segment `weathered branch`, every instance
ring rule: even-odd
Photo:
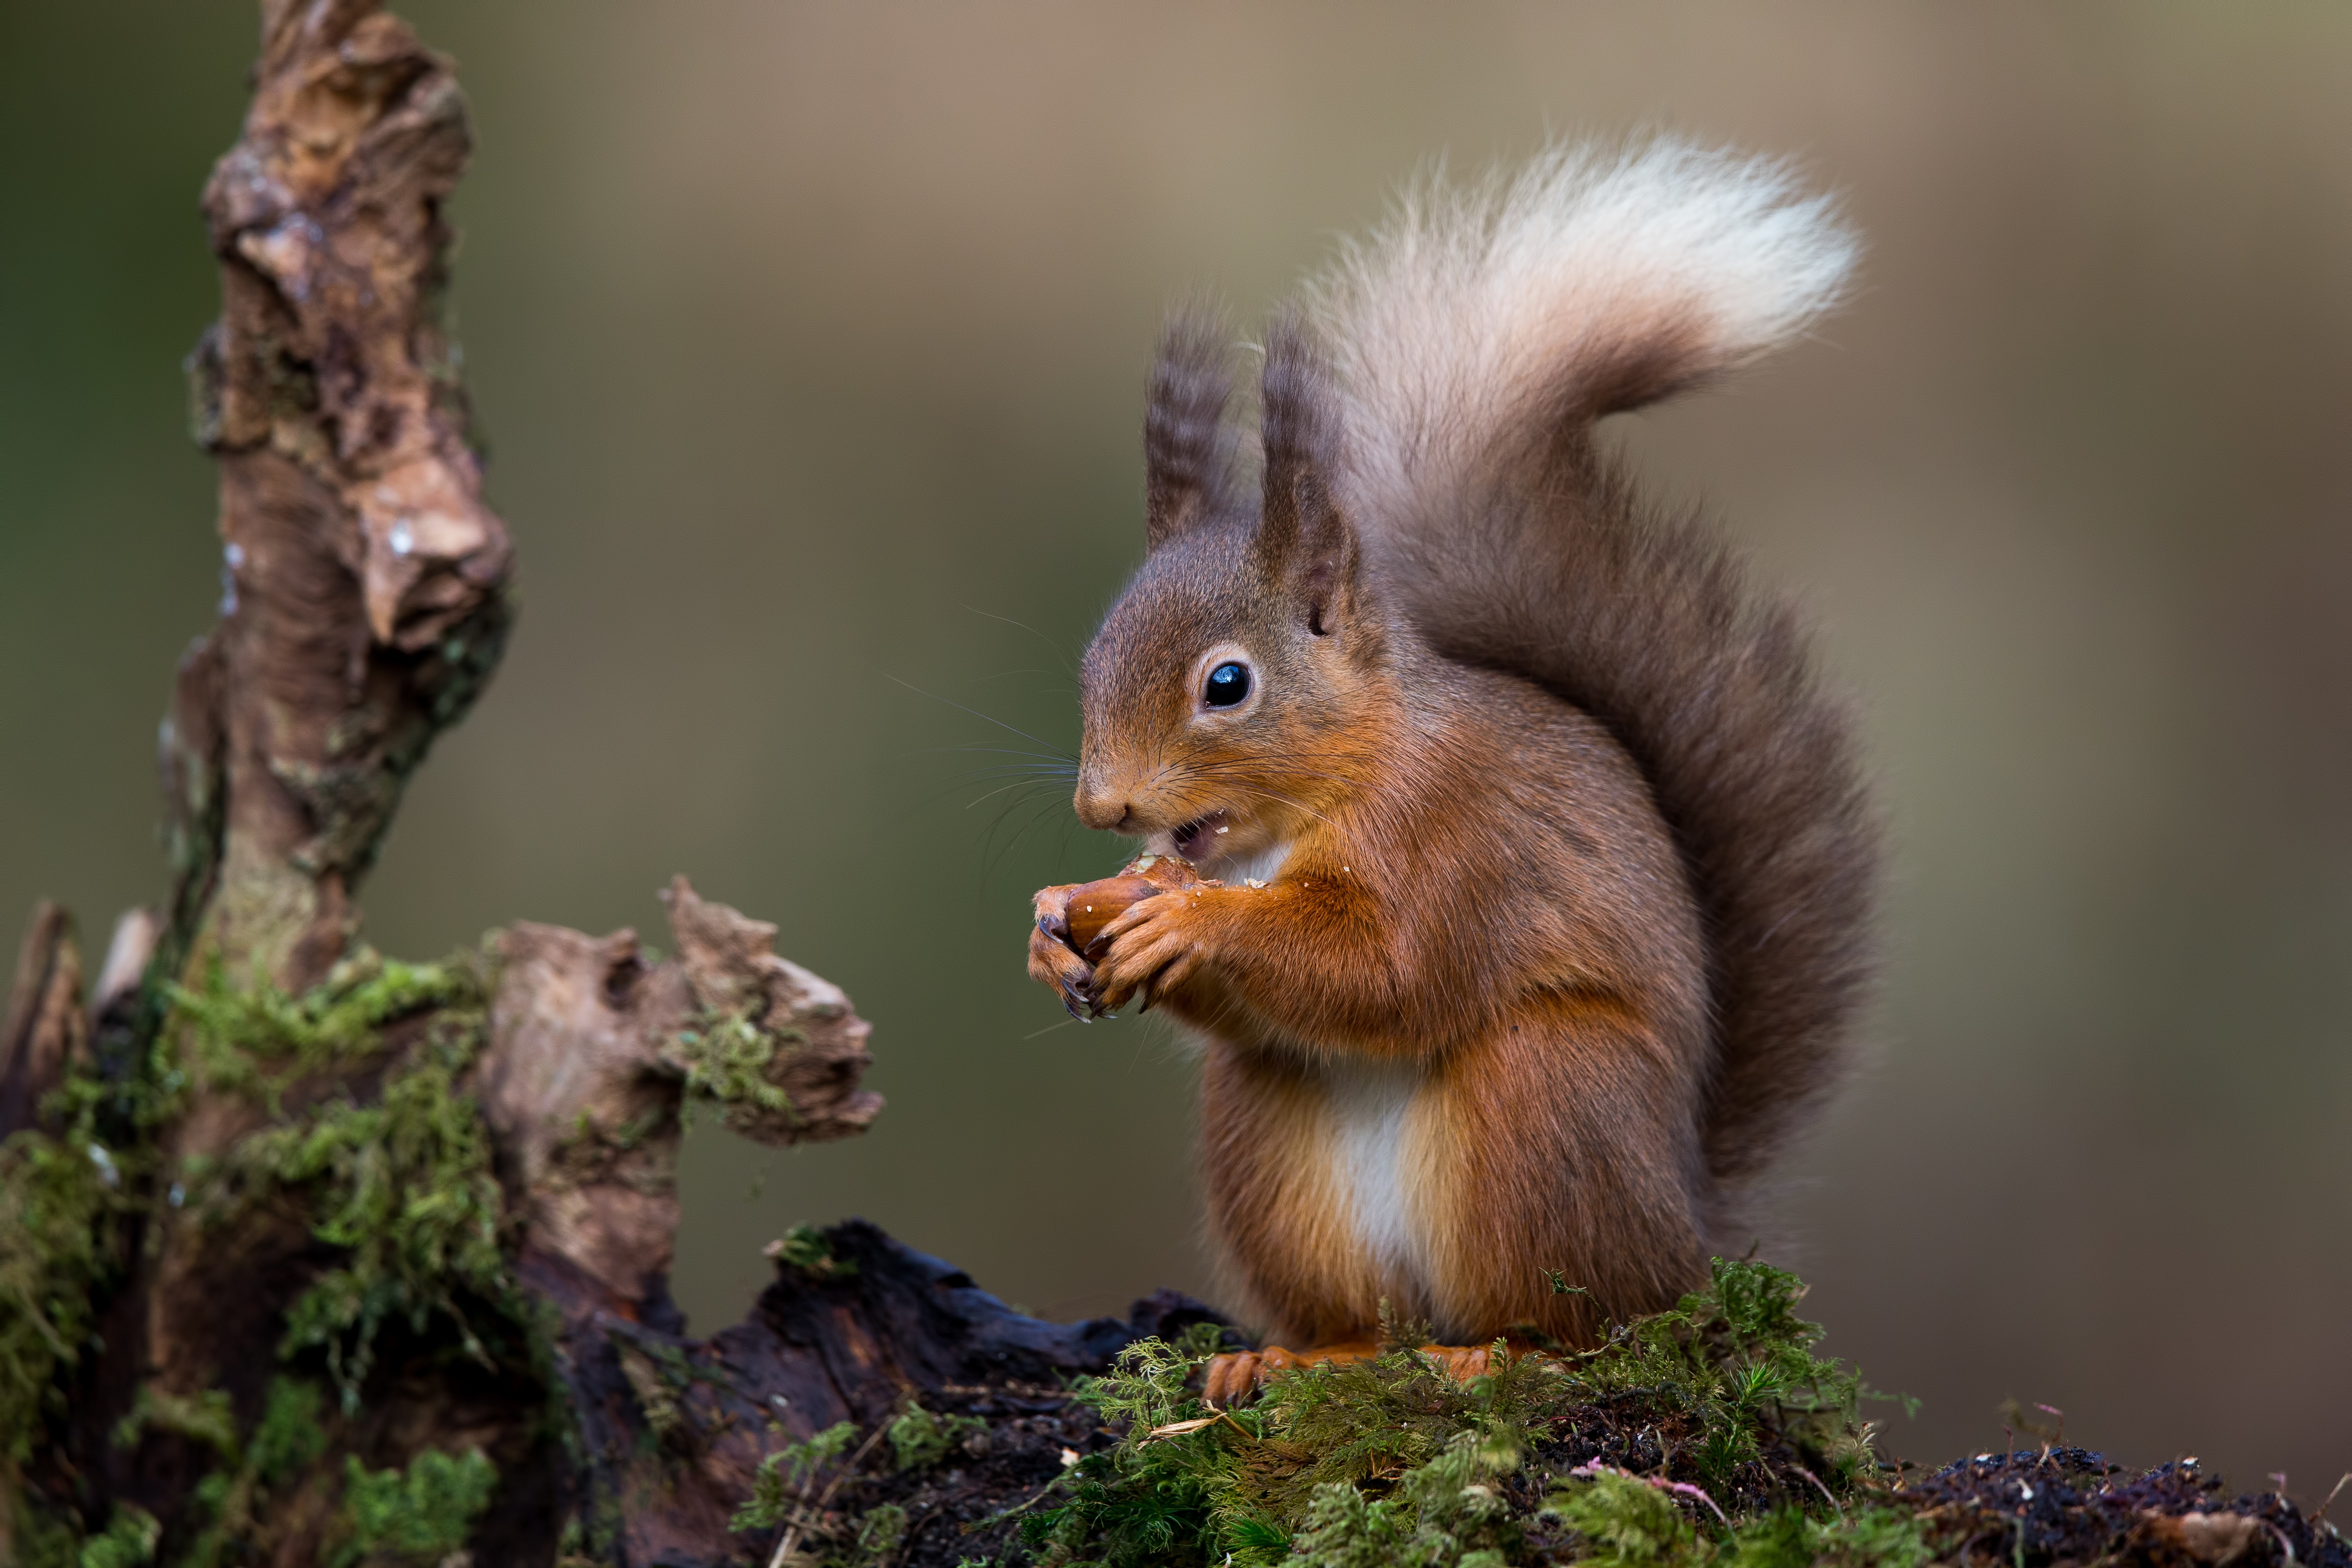
[[[215,880],[203,926],[206,953],[293,990],[315,982],[343,953],[356,923],[352,895],[432,737],[465,713],[499,656],[508,624],[510,549],[504,525],[480,500],[481,476],[439,312],[449,231],[441,213],[470,149],[465,107],[447,65],[369,0],[270,0],[253,104],[239,141],[214,170],[204,203],[223,279],[223,314],[195,354],[200,438],[219,457],[226,589],[220,625],[186,667],[171,735],[191,878]],[[196,825],[218,811],[217,836]]]
[[[503,968],[478,1088],[486,1119],[502,1145],[523,1230],[518,1262],[524,1279],[562,1307],[567,1323],[593,1310],[635,1314],[663,1293],[677,1218],[674,1169],[680,1121],[701,1102],[737,1131],[772,1145],[837,1138],[863,1131],[881,1107],[880,1096],[859,1089],[869,1030],[837,987],[773,954],[774,927],[701,900],[681,876],[666,893],[678,959],[647,968],[632,931],[595,940],[562,928],[519,923],[500,938]]]
[[[436,733],[463,716],[499,658],[508,624],[510,551],[503,525],[479,500],[480,475],[439,315],[449,231],[441,212],[470,146],[464,105],[446,64],[367,0],[269,0],[253,101],[237,142],[215,167],[203,199],[223,284],[223,313],[193,356],[199,438],[219,458],[224,594],[217,626],[184,659],[163,756],[176,887],[152,968],[158,990],[222,973],[234,984],[302,992],[348,953],[359,921],[354,895],[410,775]],[[299,1210],[252,1215],[227,1238],[168,1203],[152,1210],[126,1297],[144,1306],[121,1326],[155,1395],[188,1401],[221,1386],[257,1401],[283,1333],[284,1298],[235,1286],[277,1270],[295,1289],[321,1250]],[[166,1173],[224,1163],[270,1121],[268,1107],[194,1072],[157,1151]],[[108,1462],[121,1485],[146,1493],[135,1458]],[[338,1079],[307,1087],[314,1100],[348,1092]]]
[[[5,1019],[0,1021],[0,1135],[32,1124],[41,1100],[56,1088],[70,1057],[85,1047],[87,1035],[81,1006],[81,967],[69,914],[61,905],[45,900],[37,907],[19,952]]]

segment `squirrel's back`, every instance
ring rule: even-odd
[[[1876,838],[1846,714],[1820,687],[1794,609],[1748,584],[1741,563],[1710,526],[1646,509],[1591,437],[1594,420],[1705,383],[1790,342],[1842,295],[1856,250],[1824,198],[1804,195],[1783,165],[1663,142],[1617,151],[1557,149],[1517,175],[1458,189],[1427,181],[1370,239],[1352,246],[1308,291],[1312,320],[1331,366],[1345,448],[1331,482],[1385,592],[1439,654],[1530,679],[1603,723],[1641,770],[1680,851],[1704,925],[1716,1041],[1699,1134],[1709,1181],[1707,1228],[1727,1242],[1742,1198],[1806,1110],[1834,1084],[1848,1056],[1848,1026],[1866,978]]]

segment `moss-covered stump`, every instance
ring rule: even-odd
[[[1,1077],[35,1052],[50,1081],[0,1144],[0,1563],[160,1562],[185,1564],[436,1562],[465,1546],[500,1563],[552,1563],[565,1539],[594,1542],[599,1561],[635,1561],[616,1530],[641,1439],[676,1435],[654,1405],[602,1415],[602,1373],[635,1392],[683,1353],[667,1294],[680,1129],[697,1110],[772,1143],[844,1136],[863,1129],[881,1102],[860,1087],[868,1029],[836,987],[772,954],[773,927],[699,898],[681,878],[667,891],[677,958],[652,963],[626,931],[604,938],[520,925],[444,963],[414,965],[359,950],[299,995],[208,961],[196,985],[151,975],[152,1031],[112,1057],[94,1052],[64,922],[45,910],[28,938]],[[665,1474],[637,1514],[657,1534],[672,1513],[709,1515],[683,1533],[724,1543],[732,1499],[706,1506]],[[793,1352],[772,1352],[766,1375],[821,1400]]]

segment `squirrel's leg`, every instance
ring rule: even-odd
[[[1378,1345],[1367,1341],[1349,1341],[1296,1352],[1280,1346],[1268,1346],[1260,1351],[1222,1353],[1211,1359],[1204,1371],[1203,1399],[1213,1407],[1226,1407],[1244,1400],[1276,1373],[1314,1364],[1343,1364],[1380,1354]],[[1490,1346],[1449,1346],[1432,1344],[1420,1347],[1420,1352],[1458,1381],[1465,1383],[1489,1371]]]
[[[1379,1346],[1369,1341],[1348,1341],[1296,1352],[1277,1345],[1267,1345],[1259,1351],[1226,1352],[1212,1357],[1204,1370],[1203,1399],[1213,1406],[1223,1407],[1245,1400],[1274,1373],[1319,1363],[1344,1363],[1377,1356]]]

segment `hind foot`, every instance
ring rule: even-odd
[[[1224,1408],[1245,1400],[1274,1373],[1313,1364],[1340,1364],[1370,1358],[1381,1352],[1371,1342],[1357,1341],[1331,1343],[1297,1353],[1272,1344],[1260,1351],[1219,1353],[1209,1361],[1204,1373],[1203,1400],[1213,1408]],[[1488,1371],[1489,1346],[1448,1346],[1433,1344],[1420,1347],[1420,1352],[1457,1380],[1466,1382]]]

